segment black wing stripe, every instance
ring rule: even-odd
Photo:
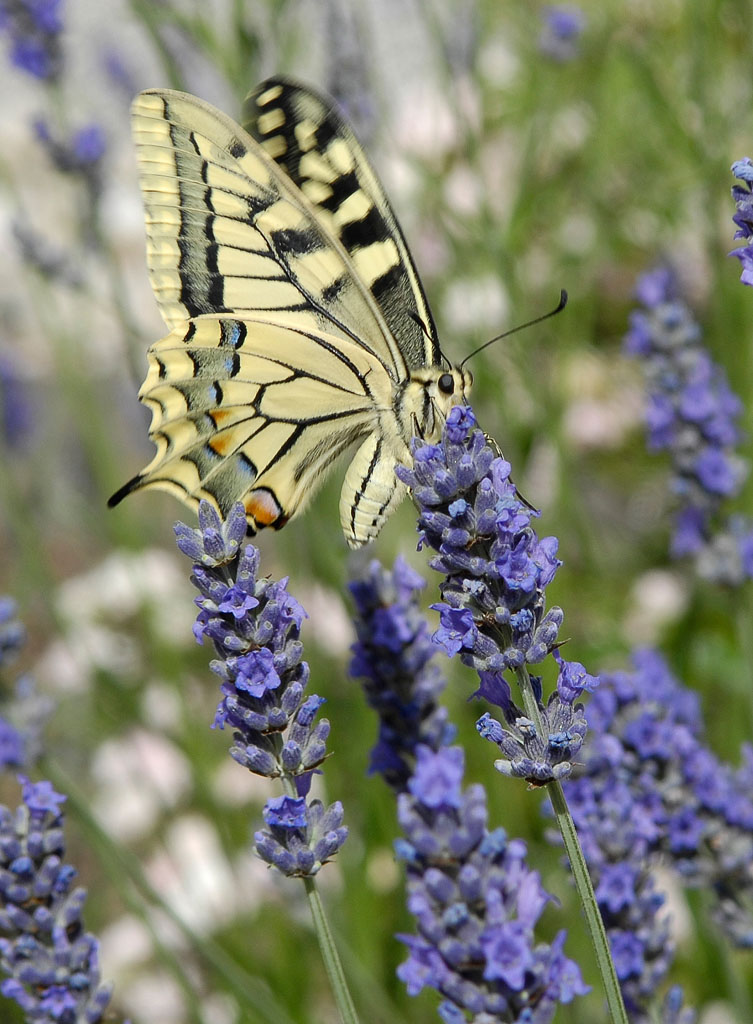
[[[352,535],[356,535],[356,528],[355,523],[358,510],[365,491],[371,479],[373,473],[381,457],[382,445],[382,440],[378,437],[368,468],[363,476],[356,492],[355,497],[350,510],[350,526]]]
[[[399,254],[399,264],[391,278],[378,278],[379,287],[370,290],[410,369],[439,364],[441,357],[435,325],[406,242],[385,192],[349,126],[328,100],[305,87],[283,77],[264,82],[248,96],[244,106],[244,126],[311,201],[331,218],[331,228],[351,255],[377,241],[393,239]],[[360,192],[368,208],[363,216],[338,220],[345,203]],[[414,311],[427,326],[426,335],[408,312]],[[352,162],[349,168],[342,159],[343,144]],[[307,130],[299,136],[298,127],[305,124]]]

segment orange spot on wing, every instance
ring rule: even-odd
[[[232,410],[226,409],[217,409],[210,412],[209,415],[215,425],[216,426],[220,426],[233,416]]]
[[[265,488],[259,488],[250,492],[245,499],[244,503],[247,515],[251,516],[260,527],[274,525],[285,515],[273,492]]]
[[[233,431],[226,431],[212,438],[208,443],[210,448],[218,455],[223,457],[228,455],[234,448],[233,435]]]

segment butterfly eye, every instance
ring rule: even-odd
[[[437,384],[439,390],[446,395],[450,395],[454,393],[455,383],[452,374],[448,373],[444,373],[439,378]]]

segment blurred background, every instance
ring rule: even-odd
[[[0,591],[16,597],[30,637],[21,665],[56,702],[41,771],[69,796],[69,856],[90,892],[86,925],[101,936],[103,975],[116,981],[115,1007],[136,1024],[333,1021],[334,1015],[301,886],[273,875],[249,850],[269,788],[229,760],[229,736],[209,729],[218,698],[208,650],[195,645],[189,562],[174,549],[172,523],[194,517],[166,494],[140,493],[108,512],[106,498],[151,459],[147,412],[137,401],[149,344],[166,333],[146,276],[142,209],[129,130],[129,103],[138,90],[159,85],[193,92],[238,119],[245,92],[271,73],[291,74],[339,99],[384,182],[423,278],[447,357],[456,362],[496,333],[551,309],[563,287],[571,299],[562,315],[489,348],[473,361],[475,412],[506,453],[522,493],[542,511],[538,533],[558,536],[563,564],[548,599],[564,608],[568,655],[595,671],[627,665],[631,648],[656,645],[685,684],[700,691],[713,750],[734,763],[753,722],[753,639],[750,589],[710,586],[668,555],[673,503],[667,459],[644,449],[642,369],[621,353],[637,276],[663,260],[673,263],[711,351],[744,403],[743,426],[750,435],[753,391],[753,292],[741,286],[733,248],[731,161],[753,153],[753,8],[734,0],[589,2],[568,9],[569,31],[545,5],[415,0],[3,0],[0,27],[0,225],[3,259],[0,281]],[[394,799],[381,780],[365,775],[377,726],[347,668],[353,633],[344,586],[352,569],[336,511],[343,466],[302,516],[279,534],[259,537],[263,572],[283,577],[310,615],[304,634],[314,691],[326,696],[332,732],[322,791],[343,802],[351,836],[337,862],[319,875],[364,1020],[419,1024],[436,1020],[436,995],[408,999],[394,971],[405,955],[394,934],[411,929],[391,848],[396,832]],[[453,662],[446,696],[467,752],[467,781],[486,781],[492,822],[527,840],[531,861],[559,901],[543,917],[548,938],[568,927],[568,950],[597,991],[558,1012],[557,1022],[587,1024],[605,1019],[592,954],[559,849],[546,843],[541,794],[492,771],[493,750],[475,735],[474,677]],[[679,953],[673,974],[706,1024],[750,1021],[751,955],[726,952],[703,916],[703,894],[669,891]],[[402,553],[419,569],[413,509],[407,502],[360,561]],[[0,783],[1,802],[16,804],[18,785],[11,777]],[[745,486],[735,510],[751,512],[751,484]],[[436,599],[437,579],[429,579],[427,605]]]

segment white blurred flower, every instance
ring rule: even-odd
[[[483,42],[480,47],[477,59],[477,69],[490,86],[503,91],[511,87],[520,73],[521,63],[519,56],[509,45],[506,39],[498,35]]]
[[[104,618],[117,623],[129,619],[145,607],[149,609],[153,627],[159,638],[172,642],[185,635],[187,643],[190,639],[194,611],[187,574],[181,571],[177,556],[160,549],[148,549],[141,552],[115,551],[93,568],[62,583],[57,596],[56,607],[63,620],[72,627],[92,620]]]
[[[187,1010],[185,993],[173,975],[166,971],[142,972],[127,980],[127,984],[118,986],[118,999],[128,1016],[137,1021],[159,1021],[159,1024],[183,1024],[187,1018]]]
[[[680,575],[666,570],[652,570],[638,577],[632,585],[622,631],[626,639],[632,647],[654,646],[659,642],[666,627],[679,619],[685,612],[689,599],[687,584]]]
[[[317,645],[323,650],[330,654],[339,656],[347,653],[355,638],[352,620],[340,593],[330,588],[315,583],[307,585],[303,584],[296,587],[296,596],[305,609],[309,617],[308,636],[314,638]]]
[[[115,979],[136,964],[147,961],[153,953],[152,937],[146,923],[134,915],[127,914],[111,922],[99,931],[100,953],[103,977]]]
[[[642,422],[642,394],[639,386],[633,386],[630,372],[621,360],[591,353],[578,352],[566,364],[561,374],[562,385],[566,396],[570,399],[563,416],[563,429],[566,440],[575,447],[605,449],[620,447],[627,435]]]
[[[122,738],[105,740],[93,754],[91,772],[99,787],[93,799],[93,809],[103,827],[114,836],[125,841],[132,841],[150,832],[166,810],[175,806],[191,788],[191,767],[185,755],[162,735],[137,728]]]
[[[166,733],[172,732],[180,726],[183,709],[183,704],[175,687],[156,680],[148,683],[144,688],[141,699],[142,709],[142,720],[149,723],[156,730]]]
[[[492,274],[488,274],[470,278],[457,278],[448,285],[443,298],[442,307],[443,318],[449,330],[459,334],[478,332],[499,333],[504,330],[508,315],[509,307],[508,297],[498,277]]]
[[[55,638],[38,659],[34,671],[45,691],[73,694],[86,692],[90,685],[92,674],[98,670],[106,670],[124,678],[136,676],[140,665],[140,650],[134,639],[103,626],[90,623],[78,625],[74,630],[67,631],[67,638]]]
[[[257,802],[260,808],[270,796],[270,781],[243,768],[229,756],[221,760],[212,778],[211,785],[213,795],[219,804],[231,807],[240,807]]]
[[[395,890],[402,880],[402,872],[398,866],[393,849],[381,847],[369,855],[366,865],[366,877],[370,887],[373,891],[386,894]]]
[[[171,823],[165,833],[164,847],[147,864],[146,871],[151,883],[171,910],[194,932],[205,934],[213,931],[235,917],[239,911],[258,901],[258,893],[239,893],[233,870],[223,850],[214,824],[198,814],[183,815]]]
[[[732,1004],[719,1000],[715,1000],[705,1004],[699,1013],[698,1024],[747,1024],[739,1017]]]
[[[458,147],[460,136],[453,109],[445,93],[431,84],[418,80],[402,91],[400,104],[395,109],[393,122],[394,148],[405,153],[413,153],[425,158],[438,158]]]
[[[240,1019],[238,1006],[234,999],[227,993],[218,992],[209,995],[201,1003],[199,1018],[204,1024],[233,1024]]]
[[[88,687],[92,673],[105,670],[126,679],[137,677],[142,671],[141,651],[137,642],[122,626],[140,613],[148,615],[151,629],[156,639],[170,646],[193,644],[192,625],[195,610],[187,574],[181,572],[178,558],[158,549],[148,549],[138,553],[115,551],[89,571],[64,581],[59,587],[55,602],[61,625],[61,636],[55,639],[39,660],[36,670],[39,680],[53,691],[82,692]]]
[[[472,217],[479,212],[485,191],[484,186],[477,173],[467,163],[457,163],[444,178],[443,187],[444,201],[452,213],[461,217]]]
[[[597,236],[597,228],[593,218],[583,211],[573,212],[561,223],[557,232],[557,236],[561,249],[572,254],[583,255],[589,252],[594,246]]]

